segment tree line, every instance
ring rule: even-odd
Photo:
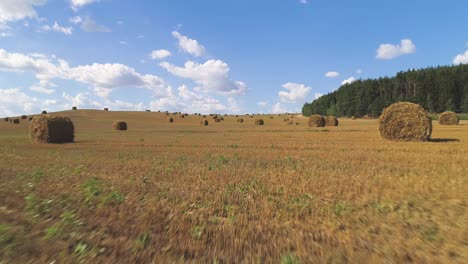
[[[415,69],[399,72],[393,77],[383,77],[376,79],[358,80],[352,83],[343,85],[337,90],[321,97],[310,103],[304,104],[302,111],[303,116],[309,116],[313,114],[317,114],[333,116],[361,116],[368,115],[377,117],[382,113],[383,109],[393,103],[401,101],[408,101],[420,104],[430,113],[440,113],[446,111],[453,111],[459,113],[463,112],[468,113],[468,64],[455,66],[441,66],[415,70]]]

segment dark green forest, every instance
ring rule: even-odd
[[[415,69],[397,73],[393,78],[385,77],[377,79],[358,80],[350,84],[343,85],[337,90],[321,97],[310,103],[307,103],[303,106],[302,113],[305,117],[314,114],[341,116],[356,116],[360,117],[366,115],[379,116],[384,108],[395,102],[404,101],[408,101],[420,104],[430,113],[440,113],[446,111],[453,111],[459,113],[463,112],[468,113],[468,65],[460,65],[456,66],[442,66],[416,70]]]

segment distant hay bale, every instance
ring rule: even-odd
[[[185,117],[185,115],[181,115],[180,117],[184,119]]]
[[[442,125],[458,125],[460,120],[459,119],[456,113],[450,111],[446,111],[439,115],[438,122]]]
[[[236,119],[238,116],[239,115],[235,115]]]
[[[42,113],[43,114],[47,114],[47,111],[46,110],[42,110],[41,114]]]
[[[254,123],[256,124],[254,125],[264,125],[264,123],[263,119],[256,119]]]
[[[238,123],[242,123],[245,121],[241,118],[240,118],[238,119],[237,120]]]
[[[174,119],[172,117],[168,119],[169,124],[170,123],[173,123],[174,121]]]
[[[287,122],[291,121],[287,118],[283,119],[283,122]]]
[[[379,119],[379,131],[382,138],[393,141],[429,141],[432,131],[432,122],[427,112],[420,105],[408,102],[399,102],[391,105],[385,109]]]
[[[105,111],[109,111],[109,109],[107,108],[102,109]]]
[[[356,120],[357,118],[354,116],[351,117],[352,120]]]
[[[201,123],[202,126],[208,126],[209,124],[208,120],[202,120]]]
[[[308,124],[309,127],[324,127],[325,125],[325,118],[323,116],[319,115],[313,115],[309,117]]]
[[[219,118],[217,118],[213,120],[217,123],[221,122],[221,119]]]
[[[13,124],[19,124],[20,123],[20,119],[13,119]]]
[[[24,120],[28,118],[26,115],[22,115],[21,118],[22,119]]]
[[[337,118],[333,116],[327,116],[325,119],[325,126],[338,126],[339,122]]]
[[[77,110],[77,108],[78,107],[74,106],[73,105],[72,110]]]
[[[255,116],[251,115],[248,117],[252,118]]]
[[[270,115],[270,119],[273,119],[275,117],[271,116]]]
[[[203,118],[206,118],[206,115],[203,115]]]
[[[146,112],[151,112],[151,110],[147,109]]]
[[[124,121],[114,121],[113,125],[113,129],[116,130],[120,131],[124,131],[128,129],[127,123]]]
[[[66,116],[50,115],[41,115],[33,118],[33,119],[30,125],[30,132],[32,141],[36,143],[68,143],[74,141],[74,125],[70,118]]]
[[[300,125],[300,123],[298,122],[296,122],[295,125]]]
[[[27,120],[32,121],[33,119],[33,117],[31,116],[27,118],[29,119]]]
[[[5,122],[9,122],[10,118],[9,117],[5,117],[4,120]]]
[[[166,111],[165,115],[169,115],[168,111],[167,113]]]
[[[287,122],[287,125],[294,125],[294,121],[290,120],[292,121]]]
[[[224,121],[224,117],[219,118],[222,120],[220,121]]]

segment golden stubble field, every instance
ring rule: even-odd
[[[307,127],[307,119],[295,117],[299,125],[284,125],[284,116],[264,116],[265,126],[253,126],[254,118],[243,116],[245,123],[239,124],[234,116],[225,117],[225,121],[204,127],[199,125],[199,116],[175,117],[175,124],[169,124],[165,114],[142,112],[112,112],[80,110],[64,112],[73,119],[76,130],[76,143],[60,145],[41,145],[29,143],[28,120],[16,125],[0,121],[0,263],[68,263],[72,262],[95,263],[395,263],[463,263],[467,258],[468,237],[466,203],[468,168],[468,122],[464,121],[458,127],[440,126],[434,122],[432,142],[418,143],[390,143],[379,138],[376,120],[360,120],[340,119],[340,126],[312,129]],[[129,130],[120,132],[111,130],[114,119],[128,121]]]

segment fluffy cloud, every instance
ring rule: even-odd
[[[355,77],[351,77],[345,80],[341,83],[342,85],[349,84],[350,84],[356,81],[356,78]]]
[[[73,80],[93,86],[96,93],[100,96],[105,97],[109,95],[113,89],[118,88],[131,87],[144,88],[153,91],[155,96],[167,96],[170,92],[170,88],[162,79],[157,76],[148,74],[140,74],[130,67],[122,64],[100,64],[96,63],[89,65],[70,67],[66,61],[59,59],[50,59],[46,57],[35,57],[17,53],[10,53],[0,48],[0,70],[17,71],[26,71],[33,72],[42,85],[46,87],[50,80],[55,79]]]
[[[381,44],[378,49],[377,52],[376,58],[379,59],[389,60],[406,54],[411,54],[415,52],[416,51],[416,47],[410,39],[403,39],[400,44],[396,45],[390,44]]]
[[[83,31],[90,32],[111,32],[111,30],[109,28],[102,25],[97,24],[95,21],[88,17],[86,17],[81,23],[81,28]]]
[[[7,116],[11,116],[18,115],[25,112],[29,113],[33,112],[37,112],[41,110],[41,101],[35,97],[31,97],[24,93],[18,88],[14,88],[10,89],[0,89],[0,115]]]
[[[154,60],[157,60],[166,58],[171,56],[172,55],[171,52],[163,49],[161,50],[155,50],[150,53],[150,57]]]
[[[37,14],[34,7],[45,4],[46,0],[0,0],[0,23],[4,23],[9,22],[21,20],[27,18],[36,18]]]
[[[272,108],[272,113],[275,114],[283,113],[288,112],[281,104],[279,101],[278,103],[274,104]]]
[[[76,24],[80,24],[84,21],[83,20],[80,16],[76,16],[71,18],[68,20],[72,23],[78,25]]]
[[[174,75],[183,78],[193,80],[198,86],[194,89],[197,91],[210,92],[214,92],[225,95],[237,95],[244,94],[247,89],[247,87],[245,83],[238,81],[234,81],[230,79],[229,74],[230,69],[228,65],[222,61],[218,60],[208,60],[203,64],[199,64],[193,61],[189,61],[185,63],[184,67],[178,67],[166,62],[162,62],[160,65],[169,72]]]
[[[239,108],[236,101],[232,98],[228,98],[228,104],[222,103],[220,100],[204,95],[203,96],[192,91],[187,87],[187,86],[183,85],[178,88],[178,92],[168,97],[160,98],[151,102],[149,107],[154,110],[169,111],[180,111],[192,113],[194,112],[207,113],[232,112],[238,112]]]
[[[314,100],[315,100],[323,96],[323,94],[321,93],[315,93],[314,96]]]
[[[332,71],[331,72],[327,72],[325,75],[325,77],[330,78],[335,78],[339,76],[340,74],[338,72]]]
[[[261,102],[257,102],[257,105],[261,107],[266,107],[268,104],[268,102],[264,101],[259,101]]]
[[[75,9],[75,11],[84,6],[90,4],[101,1],[99,0],[72,0],[70,1],[71,7],[74,11]]]
[[[47,25],[42,26],[42,30],[47,31],[54,31],[62,33],[66,35],[71,35],[72,33],[73,28],[71,27],[66,27],[60,26],[57,22],[53,22],[55,23],[51,26]]]
[[[462,64],[468,64],[468,49],[464,54],[460,54],[455,57],[453,61],[453,64],[457,65]]]
[[[33,85],[35,86],[31,86],[30,89],[32,91],[38,92],[40,93],[49,94],[49,95],[55,92],[55,90],[46,88],[47,87],[39,86]]]
[[[173,30],[172,35],[179,41],[178,44],[181,49],[185,52],[197,57],[201,57],[204,56],[205,52],[205,47],[198,43],[198,41],[187,37],[182,35],[178,32]]]
[[[304,84],[291,83],[287,83],[282,86],[282,87],[288,90],[289,90],[289,92],[281,91],[278,93],[278,96],[282,102],[294,102],[298,103],[300,102],[304,102],[311,89],[311,88],[304,85]]]

